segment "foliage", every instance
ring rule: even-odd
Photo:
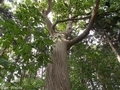
[[[73,54],[70,57],[69,63],[70,65],[70,78],[71,82],[72,90],[90,90],[95,90],[99,87],[101,86],[101,88],[107,90],[111,90],[111,89],[115,90],[119,89],[119,87],[120,83],[118,79],[119,77],[119,73],[118,71],[120,68],[119,64],[113,55],[112,51],[108,48],[105,52],[103,49],[97,48],[92,47],[94,46],[89,46],[89,47],[81,43],[82,44],[78,44],[71,50],[73,50]],[[82,47],[79,47],[80,46]]]
[[[37,5],[36,3],[26,2],[28,3],[19,4],[18,8],[15,12],[11,18],[7,18],[3,15],[1,15],[1,18],[0,23],[2,32],[0,38],[0,47],[1,51],[0,55],[1,75],[3,79],[3,81],[4,81],[6,77],[8,82],[14,81],[12,82],[16,82],[15,77],[22,79],[22,71],[24,68],[26,76],[27,75],[29,75],[29,73],[33,73],[35,74],[40,66],[42,65],[46,66],[49,61],[49,57],[48,53],[50,52],[49,47],[52,43],[52,42],[47,34],[46,28],[44,26],[43,18],[36,5]],[[18,83],[17,83],[18,86],[22,84]],[[34,77],[37,77],[34,75],[33,80],[35,80]],[[33,86],[35,87],[34,84]],[[36,82],[38,81],[34,81]],[[24,86],[23,87],[24,89]]]
[[[24,90],[30,89],[35,90],[43,87],[44,83],[44,75],[37,76],[37,72],[40,67],[45,67],[50,60],[49,58],[49,54],[51,50],[50,48],[53,43],[48,34],[46,26],[44,22],[44,19],[41,13],[43,9],[47,9],[47,4],[46,0],[42,0],[38,2],[38,0],[32,1],[34,0],[23,0],[23,2],[18,4],[16,10],[10,12],[8,7],[4,6],[0,7],[0,87],[9,87],[10,90],[12,87],[21,88]],[[120,85],[119,77],[120,71],[119,72],[120,66],[114,54],[108,45],[105,39],[104,33],[106,32],[109,34],[109,38],[114,41],[112,37],[118,38],[118,32],[120,28],[120,5],[119,0],[111,0],[109,8],[105,6],[104,0],[101,1],[99,12],[97,18],[93,27],[92,28],[94,34],[92,36],[92,41],[90,36],[86,37],[84,41],[72,47],[69,52],[70,53],[69,60],[69,66],[70,78],[71,86],[72,90],[98,90],[101,86],[103,90],[118,90]],[[52,11],[52,15],[51,20],[52,18],[53,23],[57,20],[65,20],[70,12],[71,13],[76,16],[83,17],[89,17],[85,19],[77,21],[74,21],[73,26],[74,31],[71,38],[76,37],[82,29],[86,28],[87,24],[86,24],[89,19],[90,14],[93,4],[93,0],[53,0]],[[64,31],[65,29],[66,22],[62,23],[59,23],[57,26],[58,31]],[[120,50],[119,42],[116,48]],[[44,70],[42,70],[42,74],[44,74]],[[94,42],[98,42],[95,45]]]

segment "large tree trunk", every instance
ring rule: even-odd
[[[47,66],[46,79],[45,90],[70,90],[69,77],[68,71],[67,58],[67,42],[65,38],[64,38],[62,34],[62,37],[56,37],[56,41],[57,40],[54,47],[53,46],[53,51],[51,55],[51,58],[53,63],[49,63],[48,68]]]

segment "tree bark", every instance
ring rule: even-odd
[[[46,71],[46,79],[45,90],[70,90],[70,85],[68,72],[67,57],[67,41],[64,36],[64,34],[61,35],[54,38],[56,38],[56,42],[54,46],[53,51],[51,55],[51,58],[53,63],[49,63]]]

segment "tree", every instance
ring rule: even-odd
[[[67,25],[66,29],[63,33],[59,33],[55,32],[55,26],[61,21],[56,21],[56,22],[53,26],[47,15],[50,13],[52,2],[51,0],[48,0],[48,6],[47,10],[43,10],[42,13],[43,17],[45,18],[45,22],[48,28],[49,33],[51,36],[54,42],[55,42],[53,48],[52,54],[50,55],[53,64],[50,63],[47,68],[46,80],[45,89],[48,90],[55,90],[59,89],[70,90],[70,86],[69,79],[67,61],[67,52],[71,46],[77,43],[81,40],[85,38],[89,33],[90,29],[92,26],[95,18],[97,14],[98,4],[99,4],[99,0],[96,1],[94,6],[90,21],[90,22],[86,30],[81,35],[77,37],[72,40],[70,40],[67,38],[71,36],[72,28],[72,24],[75,19],[77,19],[76,17],[72,15],[73,14],[69,12],[68,15],[68,19],[64,21],[61,22],[63,22],[67,21],[68,24]],[[11,24],[8,23],[9,27],[9,30],[13,30],[10,28],[18,28],[14,30],[16,31],[17,30],[18,32],[17,33],[21,31],[21,30],[28,30],[26,29],[31,28],[29,24],[31,23],[23,22],[23,20],[18,18],[21,16],[17,16],[19,21],[16,23],[16,20],[15,22],[11,20],[5,20]],[[22,38],[27,35],[28,36],[24,38],[26,40],[27,39],[26,43],[27,42],[30,40],[26,38],[31,38],[31,34],[30,34],[26,32],[26,33],[22,35],[22,32],[20,36],[20,37],[19,36],[19,34],[15,34],[18,35],[17,37],[12,37],[9,35],[11,34],[7,34],[3,33],[6,34],[2,37],[11,37],[10,39],[9,39],[3,43],[3,47],[9,47],[8,45],[9,45],[12,39],[13,38],[14,38],[15,43],[14,41],[12,44],[21,43],[22,46],[22,44],[20,40],[18,40],[18,37],[20,38],[21,38]],[[14,49],[17,49],[11,46],[10,49],[13,48],[14,52],[18,54],[17,58],[20,58],[20,56],[25,60],[32,57],[29,56],[33,54],[31,52],[28,57],[28,54],[26,54],[26,50],[29,51],[28,52],[32,49],[29,45],[29,43],[25,45],[26,47],[26,49],[19,45],[20,48],[24,48],[22,50],[23,54],[22,55],[19,55],[20,52]],[[4,25],[1,27],[6,27],[6,24],[2,24]],[[20,71],[22,80],[22,70],[21,73]],[[13,26],[9,25],[12,24],[11,23],[15,25]],[[17,66],[15,66],[13,64],[12,68]],[[11,80],[11,78],[7,78],[9,79],[10,82]],[[3,19],[3,22],[1,23],[5,23]],[[16,13],[16,15],[20,15],[18,14]],[[18,42],[16,42],[16,38]],[[29,19],[28,15],[27,18]],[[19,23],[20,21],[20,24],[17,24]],[[5,28],[6,30],[8,29],[6,28]],[[18,31],[19,29],[20,31]],[[14,33],[13,31],[12,33]],[[21,9],[22,11],[22,8]],[[24,12],[24,9],[23,10]],[[5,44],[6,43],[8,44]],[[60,48],[61,47],[63,48]]]
[[[70,90],[69,76],[68,72],[67,57],[67,52],[69,49],[69,48],[83,39],[88,35],[91,28],[94,22],[95,18],[96,17],[99,4],[99,0],[95,0],[97,1],[95,2],[93,10],[90,21],[89,22],[88,26],[84,32],[79,36],[71,40],[68,39],[68,36],[69,38],[73,29],[72,28],[73,19],[74,21],[76,18],[75,19],[72,13],[67,14],[69,15],[68,20],[65,21],[68,21],[67,24],[66,30],[64,32],[60,33],[55,32],[55,28],[54,30],[55,25],[52,25],[51,21],[49,20],[47,16],[50,12],[52,4],[52,0],[48,0],[48,6],[47,10],[45,10],[43,11],[43,15],[45,19],[46,24],[48,28],[48,30],[50,34],[53,38],[54,41],[55,39],[55,42],[53,50],[51,55],[52,63],[53,64],[49,64],[47,67],[46,77],[45,90]],[[55,24],[60,22],[58,21]]]
[[[45,90],[81,90],[92,89],[90,90],[100,89],[100,88],[104,90],[119,89],[120,84],[118,80],[119,76],[119,70],[120,68],[115,56],[111,49],[109,45],[113,45],[111,47],[115,49],[115,53],[119,54],[119,44],[117,38],[120,36],[117,33],[120,25],[119,22],[119,14],[119,5],[117,0],[112,5],[112,0],[110,8],[105,6],[105,2],[101,0],[99,12],[98,9],[99,0],[96,0],[93,7],[93,0],[86,1],[86,0],[52,0],[24,0],[23,2],[18,4],[15,2],[11,3],[14,5],[17,4],[17,8],[14,12],[10,12],[8,6],[2,6],[0,9],[0,43],[0,76],[1,86],[4,85],[10,89],[14,87],[20,87],[23,89],[43,89],[44,81],[44,70],[43,68],[47,66],[46,73]],[[42,75],[37,73],[41,68]],[[79,32],[84,29],[82,34]],[[90,29],[92,32],[91,34]],[[17,79],[14,78],[17,77]]]

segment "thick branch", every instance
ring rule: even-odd
[[[74,21],[68,21],[68,23],[66,27],[66,29],[64,33],[65,33],[66,37],[69,37],[71,35],[72,31],[72,22]]]
[[[64,33],[66,34],[66,39],[72,32],[72,22],[74,21],[68,21],[67,24],[66,29]],[[71,19],[72,17],[71,13],[70,15],[69,13],[68,19]]]
[[[52,4],[52,0],[48,0],[48,6],[46,11],[46,15],[48,15],[50,12]]]
[[[99,5],[100,0],[96,0],[94,6],[92,13],[91,18],[89,22],[88,26],[84,32],[80,35],[69,42],[69,47],[70,47],[75,44],[82,40],[88,35],[90,30],[94,23],[95,18],[96,18]]]
[[[120,56],[116,49],[114,47],[107,35],[106,34],[106,39],[112,50],[115,54],[117,59],[118,59],[119,63],[120,61]]]
[[[54,29],[51,27],[53,26],[51,22],[47,16],[43,16],[45,17],[45,22],[47,26],[47,28],[51,36],[53,36],[55,33]]]
[[[53,36],[55,32],[53,28],[52,27],[53,25],[47,16],[50,12],[52,4],[52,0],[48,0],[48,5],[47,10],[43,10],[43,12],[42,13],[45,19],[45,22],[47,26],[49,32],[51,36]]]

